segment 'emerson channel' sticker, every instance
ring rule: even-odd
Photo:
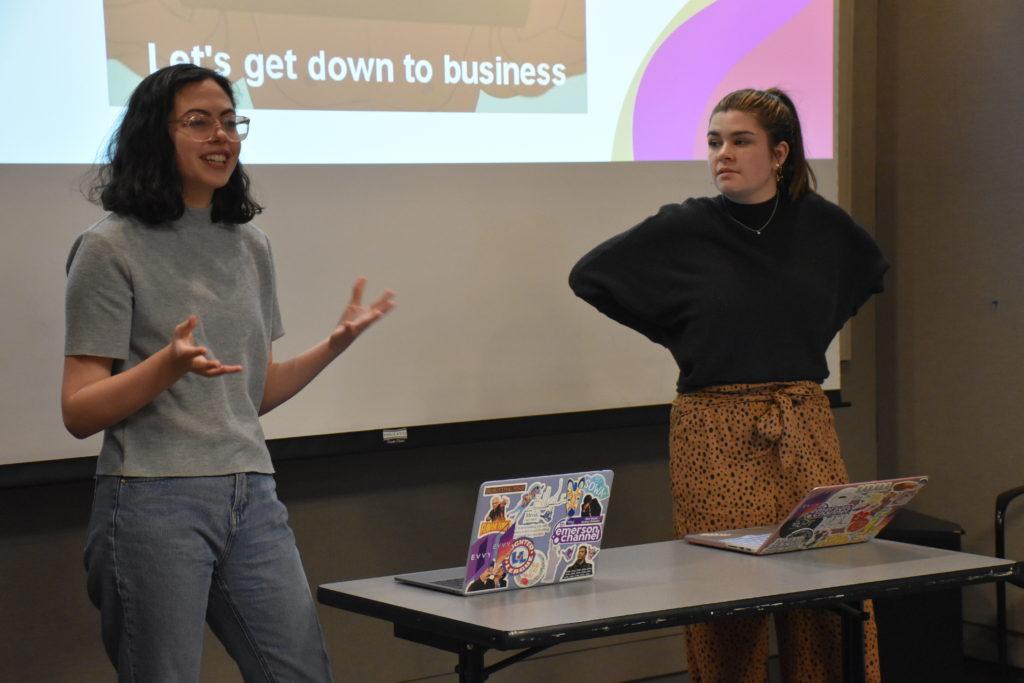
[[[583,543],[598,543],[602,537],[602,527],[601,518],[572,518],[563,520],[557,524],[551,536],[551,542],[560,545]]]

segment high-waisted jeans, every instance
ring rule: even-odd
[[[198,682],[205,620],[236,661],[246,681],[331,681],[331,673],[317,614],[283,503],[278,500],[273,475],[243,473],[216,477],[141,478],[98,476],[85,553],[89,597],[101,612],[103,642],[122,682]]]

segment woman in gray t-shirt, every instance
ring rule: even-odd
[[[78,237],[69,253],[62,411],[66,428],[79,439],[104,431],[85,555],[90,599],[101,609],[102,636],[108,654],[123,681],[198,680],[204,621],[222,641],[247,679],[330,681],[331,675],[316,612],[283,504],[276,497],[273,469],[258,417],[294,396],[369,326],[394,306],[390,289],[369,306],[361,304],[365,279],[359,278],[340,321],[325,339],[292,360],[276,362],[270,343],[283,334],[269,242],[249,221],[263,209],[249,196],[249,180],[237,158],[250,121],[236,114],[230,82],[213,71],[188,64],[163,68],[144,79],[132,95],[97,182],[94,198],[112,213]]]

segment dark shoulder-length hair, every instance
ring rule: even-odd
[[[147,76],[133,91],[121,122],[109,142],[105,162],[98,170],[88,194],[90,200],[119,215],[132,217],[148,224],[157,224],[177,220],[184,214],[183,185],[175,159],[175,149],[169,129],[176,94],[186,85],[210,79],[222,88],[234,106],[235,101],[230,81],[214,71],[191,64],[179,64],[163,68]],[[211,219],[215,222],[239,224],[248,222],[264,209],[250,196],[250,180],[239,161],[226,185],[213,192]]]
[[[789,145],[789,153],[781,171],[780,191],[786,191],[791,200],[797,200],[809,192],[816,191],[816,178],[806,158],[800,123],[795,106],[789,96],[779,88],[771,88],[767,90],[743,89],[728,93],[715,107],[711,115],[724,111],[740,111],[754,116],[768,134],[771,148],[784,141]]]

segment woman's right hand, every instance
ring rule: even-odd
[[[193,314],[175,328],[169,347],[172,364],[179,370],[182,375],[188,372],[192,372],[205,377],[214,377],[226,374],[239,372],[243,369],[241,365],[226,365],[215,359],[208,358],[209,351],[206,347],[197,345],[193,333],[198,321],[197,316]]]
[[[112,374],[113,359],[108,357],[74,355],[65,357],[61,397],[64,422],[69,432],[77,438],[85,438],[119,422],[149,403],[158,395],[172,386],[189,371],[209,378],[241,371],[241,365],[225,365],[215,359],[208,358],[208,349],[196,344],[193,334],[198,318],[193,315],[176,327],[169,344],[140,363],[125,371]]]

